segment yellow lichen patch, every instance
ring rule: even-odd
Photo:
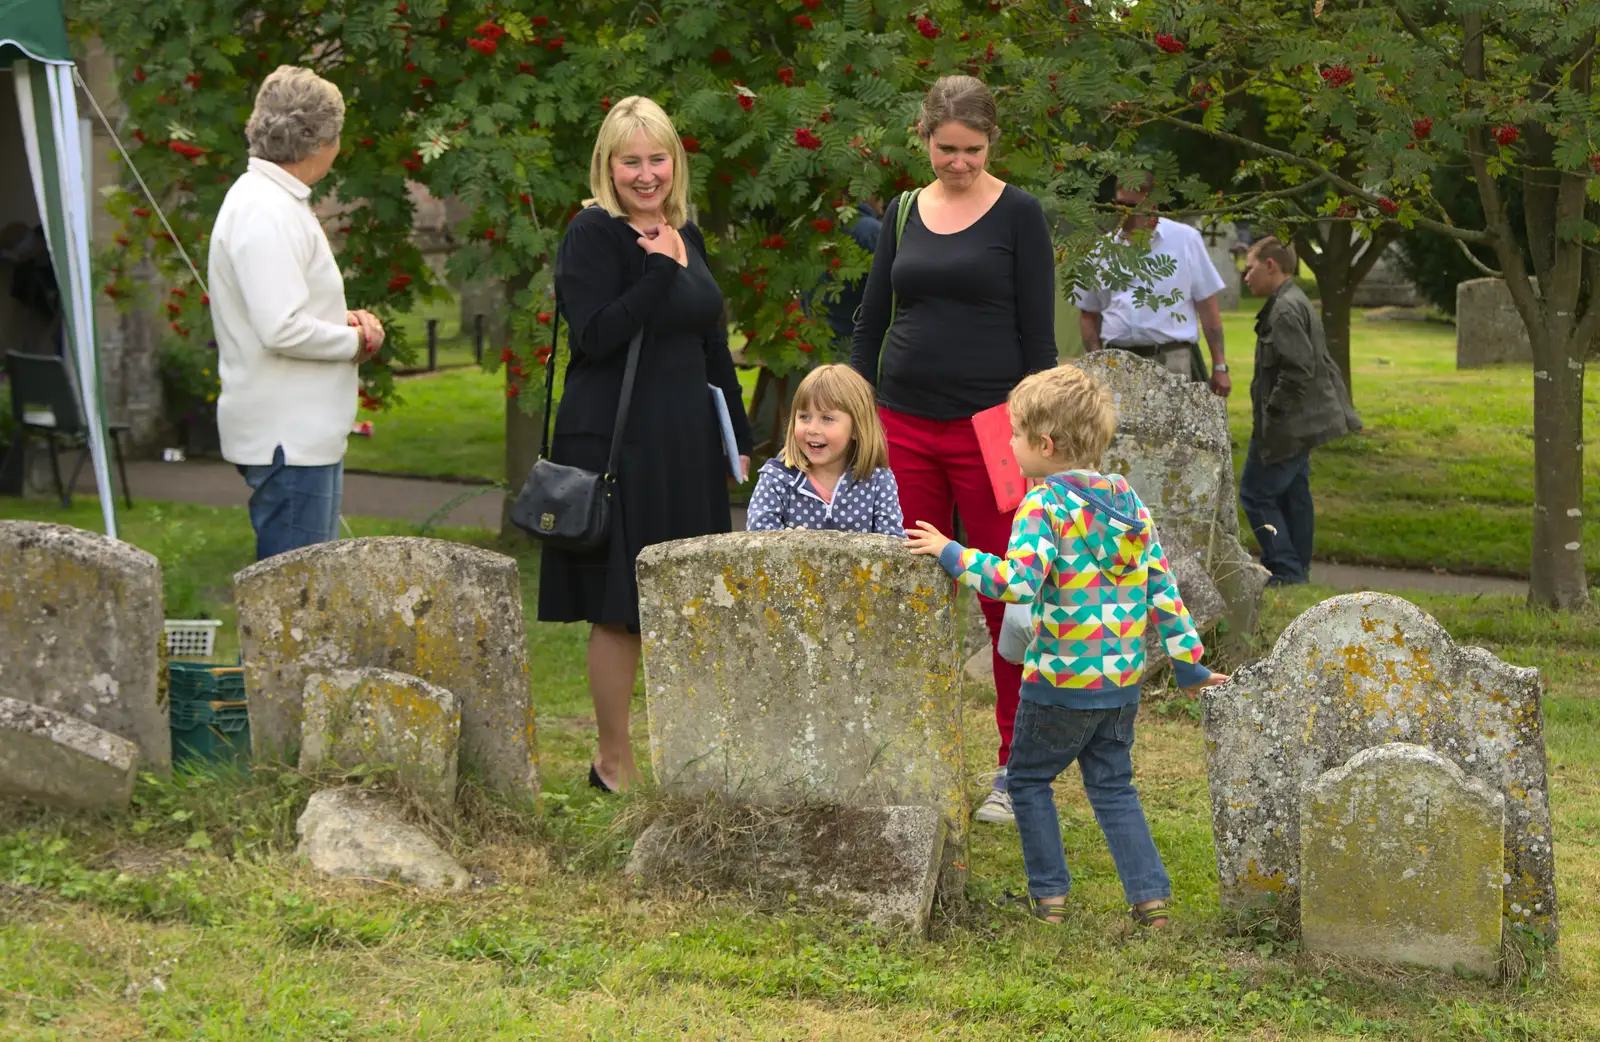
[[[1260,872],[1256,860],[1252,858],[1246,862],[1245,867],[1238,880],[1239,885],[1247,889],[1266,894],[1275,894],[1285,892],[1286,882],[1282,871],[1274,871],[1267,873]]]

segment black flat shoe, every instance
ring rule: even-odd
[[[607,785],[598,772],[594,764],[591,763],[588,782],[590,787],[600,790],[605,793],[610,794],[614,794],[616,790]]]

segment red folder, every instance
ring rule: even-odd
[[[1010,443],[1012,431],[1007,405],[1003,403],[972,416],[972,423],[995,497],[997,508],[1004,512],[1014,511],[1021,502],[1026,490],[1026,482],[1012,451]]]

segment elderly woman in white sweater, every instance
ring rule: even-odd
[[[339,150],[345,105],[337,87],[306,69],[282,65],[264,80],[245,130],[250,154],[248,169],[229,190],[214,226],[208,255],[210,305],[219,354],[218,424],[223,456],[237,466],[252,490],[249,509],[256,536],[257,559],[337,538],[345,448],[358,405],[358,366],[381,348],[384,335],[380,322],[367,311],[347,311],[341,272],[309,201],[312,186],[327,174]]]

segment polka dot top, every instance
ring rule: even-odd
[[[784,464],[781,458],[775,456],[763,465],[747,510],[747,531],[760,531],[796,528],[882,534],[903,537],[904,528],[896,481],[889,468],[878,468],[864,481],[856,482],[849,470],[841,477],[830,502],[825,502],[813,487],[804,471]]]

